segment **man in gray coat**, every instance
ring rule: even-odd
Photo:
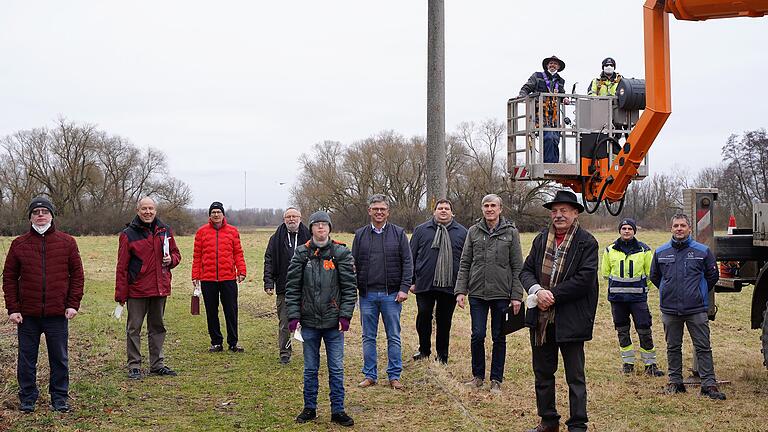
[[[501,217],[502,201],[498,195],[488,194],[482,200],[483,219],[469,228],[462,254],[456,286],[454,292],[458,306],[463,309],[466,301],[465,297],[469,295],[471,326],[472,379],[465,384],[476,389],[482,387],[485,376],[485,340],[489,310],[491,317],[491,334],[493,342],[490,378],[491,382],[490,391],[495,394],[501,393],[506,352],[506,336],[503,332],[503,326],[507,310],[512,307],[515,314],[519,312],[523,297],[523,289],[519,279],[519,274],[523,263],[518,231],[511,221]]]

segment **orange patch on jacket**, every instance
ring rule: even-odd
[[[324,260],[323,263],[324,269],[327,270],[333,270],[335,269],[335,265],[333,261],[331,260]]]

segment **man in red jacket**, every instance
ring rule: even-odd
[[[147,321],[150,373],[156,375],[177,376],[176,372],[164,364],[163,347],[166,331],[163,320],[166,299],[171,290],[171,270],[179,264],[181,256],[170,228],[157,217],[156,203],[152,197],[144,197],[137,203],[137,215],[120,234],[116,274],[115,301],[122,305],[127,304],[128,313],[127,322],[127,354],[128,378],[137,380],[142,378],[140,344],[141,330],[145,316]]]
[[[238,343],[238,284],[246,278],[246,265],[237,228],[227,223],[222,202],[213,202],[209,208],[209,222],[199,228],[195,236],[192,269],[192,282],[195,287],[201,286],[205,305],[208,330],[211,341],[209,352],[223,352],[223,337],[221,332],[218,312],[219,298],[221,302],[225,317],[229,350],[233,352],[243,352],[244,350]]]
[[[51,399],[51,409],[60,412],[69,412],[68,395],[69,378],[68,367],[68,321],[77,315],[83,294],[84,278],[82,263],[75,239],[69,235],[55,229],[53,222],[55,208],[48,199],[40,197],[33,200],[27,209],[31,224],[30,231],[14,240],[7,254],[3,274],[4,297],[10,321],[18,325],[18,354],[17,375],[19,386],[20,410],[28,413],[34,411],[39,392],[36,383],[36,370],[41,333],[45,334],[50,370],[49,390]]]

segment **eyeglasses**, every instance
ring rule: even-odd
[[[31,212],[32,215],[46,215],[50,214],[50,211],[47,209],[36,209]]]
[[[209,213],[212,215],[216,215],[223,214],[223,212],[219,210],[214,210]]]
[[[372,207],[369,209],[373,212],[382,213],[388,211],[388,208],[384,207]]]

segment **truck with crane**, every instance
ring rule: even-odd
[[[643,7],[645,79],[621,78],[615,96],[590,96],[571,93],[541,93],[510,99],[507,104],[508,164],[509,176],[518,181],[535,181],[550,180],[568,187],[581,195],[586,212],[595,213],[602,202],[611,215],[617,216],[622,212],[626,191],[631,181],[640,180],[648,175],[648,151],[671,113],[669,26],[670,15],[679,20],[698,21],[744,17],[760,18],[768,13],[768,0],[646,0]],[[761,347],[764,365],[768,368],[768,203],[754,203],[751,227],[737,230],[726,236],[714,236],[713,213],[718,193],[717,189],[688,189],[683,191],[684,211],[692,217],[695,239],[710,246],[719,262],[736,263],[729,271],[723,272],[714,292],[740,292],[744,286],[754,285],[750,317],[751,328],[760,330]],[[560,163],[544,163],[543,158],[543,132],[560,132]],[[562,114],[557,116],[557,124],[544,122],[544,98],[556,98]],[[714,319],[716,309],[715,302],[711,301],[710,319]]]

